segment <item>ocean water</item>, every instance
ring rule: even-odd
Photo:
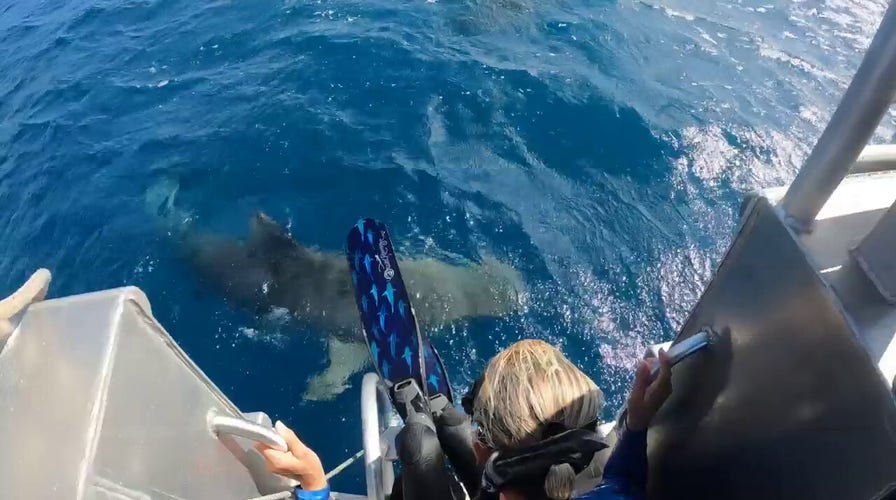
[[[156,316],[204,371],[244,410],[262,410],[291,424],[331,467],[361,447],[358,404],[360,377],[335,401],[305,402],[301,397],[308,377],[325,367],[325,332],[306,331],[276,315],[257,316],[233,307],[199,281],[158,212],[147,207],[147,194],[177,187],[176,206],[198,225],[237,237],[245,237],[249,215],[261,208],[285,224],[299,241],[327,250],[340,252],[347,230],[359,216],[374,216],[388,223],[401,253],[474,261],[488,254],[514,265],[525,278],[530,303],[524,312],[501,318],[476,318],[431,332],[458,390],[465,387],[497,350],[518,338],[538,337],[559,345],[608,393],[607,417],[620,407],[631,376],[630,367],[647,344],[672,339],[731,237],[740,198],[749,190],[789,183],[833,110],[887,6],[883,0],[552,0],[280,1],[89,0],[0,0],[0,292],[11,291],[39,265],[53,270],[52,297],[129,284],[140,286],[149,296]],[[362,468],[354,466],[335,479],[336,488],[359,491],[363,485]],[[896,126],[888,115],[877,139],[891,139]]]

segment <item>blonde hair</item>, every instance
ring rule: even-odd
[[[498,450],[526,445],[543,439],[547,424],[558,423],[569,429],[581,428],[595,421],[602,409],[604,401],[603,394],[593,381],[567,359],[558,349],[540,340],[523,340],[513,344],[492,359],[485,370],[481,387],[474,402],[474,420],[480,428],[480,439],[491,448]],[[544,490],[550,500],[566,500],[572,496],[576,473],[568,463],[552,466],[545,479]]]

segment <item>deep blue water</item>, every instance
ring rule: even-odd
[[[707,280],[734,228],[738,203],[745,191],[789,182],[834,107],[885,9],[884,0],[722,0],[626,0],[246,1],[124,0],[74,1],[0,0],[0,291],[11,290],[39,265],[54,271],[53,297],[133,283],[149,294],[156,316],[204,371],[244,410],[261,409],[292,424],[331,466],[360,448],[359,381],[333,402],[304,403],[300,397],[308,377],[325,365],[323,335],[235,309],[200,283],[155,212],[147,209],[146,193],[160,186],[179,185],[177,205],[200,226],[242,237],[250,214],[260,208],[288,224],[293,236],[307,244],[339,252],[348,227],[362,214],[386,221],[402,252],[474,260],[487,253],[517,266],[526,281],[531,307],[523,314],[456,324],[435,339],[458,389],[465,386],[499,348],[518,338],[538,337],[559,344],[608,394],[607,416],[619,407],[630,377],[629,367],[646,344],[670,339]],[[362,469],[353,466],[335,482],[339,488],[360,490]],[[893,136],[894,124],[888,117],[880,135]]]

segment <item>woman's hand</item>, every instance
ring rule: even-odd
[[[671,366],[668,354],[661,350],[659,356],[660,370],[655,380],[650,381],[650,364],[644,360],[640,361],[636,371],[635,379],[628,400],[626,426],[633,431],[639,431],[646,430],[655,415],[671,393],[672,389],[671,382]]]
[[[287,444],[288,451],[282,451],[260,443],[256,444],[255,448],[261,453],[267,463],[267,471],[286,477],[298,480],[304,490],[319,490],[327,487],[327,482],[323,468],[319,458],[315,452],[302,443],[294,432],[278,420],[274,427]]]

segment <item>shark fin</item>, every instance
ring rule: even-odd
[[[330,338],[328,345],[329,364],[324,371],[315,375],[309,379],[304,396],[304,400],[316,401],[331,400],[349,387],[348,380],[350,376],[360,371],[369,363],[370,353],[367,346],[361,343],[341,341],[335,338]]]
[[[300,246],[292,237],[283,226],[276,222],[273,218],[261,211],[257,211],[250,220],[250,230],[248,246],[250,255],[254,257],[273,261],[281,257],[300,251]]]

